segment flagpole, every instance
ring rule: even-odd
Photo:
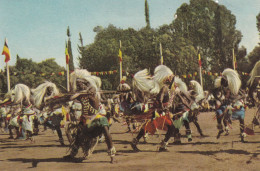
[[[203,87],[202,75],[202,71],[201,58],[200,53],[198,54],[199,56],[199,68],[200,78],[200,82],[202,89]]]
[[[69,64],[66,64],[67,74],[67,91],[70,92],[70,88],[69,79],[70,81],[69,72]]]
[[[202,75],[202,67],[200,65],[199,69],[200,73],[200,83],[203,90],[203,86]]]
[[[8,62],[6,62],[7,76],[7,80],[8,92],[10,91],[10,80],[9,67]]]
[[[8,93],[10,90],[10,80],[9,67],[8,63],[11,57],[11,56],[7,43],[7,38],[5,38],[5,42],[3,50],[2,55],[5,55],[6,68],[7,74],[7,83]]]
[[[235,71],[236,69],[236,67],[235,64],[236,66],[235,62],[236,64],[235,57],[234,48],[232,49],[233,59],[233,67]]]
[[[120,60],[120,83],[122,79],[122,60]],[[119,40],[120,49],[121,51],[121,40]]]
[[[162,50],[162,46],[160,42],[160,58],[161,62],[160,60],[161,64],[162,65],[163,65],[163,61]]]
[[[68,52],[67,41],[66,44],[65,51],[66,63],[67,77],[67,91],[70,92],[70,83],[69,85],[70,80],[70,76],[69,73],[70,75],[69,70],[69,62],[70,58]]]

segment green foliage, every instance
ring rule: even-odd
[[[71,42],[69,38],[68,42],[67,46],[68,44],[68,53],[70,57],[69,62],[69,67],[70,71],[74,71],[74,66],[73,55],[72,51]]]
[[[235,17],[225,6],[219,5],[213,1],[205,0],[191,0],[189,4],[183,3],[180,8],[177,9],[177,19],[173,21],[172,26],[174,31],[177,36],[182,37],[191,41],[195,49],[199,47],[202,59],[203,64],[203,68],[207,70],[209,69],[215,72],[220,72],[224,69],[232,66],[232,50],[234,47],[236,51],[242,37],[241,32],[235,29],[236,19]]]
[[[248,63],[246,56],[246,49],[239,49],[238,46],[242,38],[242,33],[235,28],[236,20],[235,16],[224,6],[216,3],[210,0],[190,0],[190,4],[184,3],[177,9],[176,14],[177,18],[168,25],[163,25],[157,29],[150,28],[149,13],[147,0],[145,0],[145,11],[146,27],[139,30],[130,28],[126,29],[121,29],[111,25],[106,28],[98,26],[93,29],[97,34],[93,43],[86,46],[82,45],[78,48],[80,53],[79,62],[80,68],[84,68],[90,71],[100,71],[119,70],[118,53],[120,39],[122,43],[123,63],[123,70],[126,70],[131,75],[142,69],[147,68],[152,72],[156,66],[160,64],[160,55],[159,44],[162,44],[163,50],[164,64],[171,68],[174,73],[178,75],[182,75],[191,74],[198,71],[198,53],[201,54],[203,70],[221,73],[225,68],[232,67],[232,49],[234,48],[237,55],[237,59],[239,66],[243,63]],[[114,76],[102,76],[106,80],[103,87],[115,89],[119,82],[119,73]],[[214,76],[205,76],[204,84],[209,88],[214,80]],[[199,80],[198,75],[194,78],[189,78]],[[131,76],[127,79],[131,80]]]
[[[149,28],[150,28],[150,23],[149,12],[149,8],[147,0],[145,0],[145,13],[146,27]]]
[[[67,30],[67,35],[70,39],[71,35],[70,30],[68,25]]]
[[[260,33],[260,13],[256,16],[257,22],[257,28]]]
[[[79,35],[79,39],[81,47],[83,46],[83,39],[80,31]]]
[[[68,53],[70,57],[69,62],[69,67],[70,71],[74,71],[74,63],[72,50],[70,38],[71,36],[70,30],[68,25],[67,31],[68,41],[67,43]]]
[[[60,66],[56,63],[54,58],[48,59],[39,63],[34,62],[30,59],[20,58],[17,54],[17,60],[15,66],[11,66],[9,67],[10,75],[10,81],[11,87],[14,87],[16,84],[21,83],[26,85],[30,87],[31,88],[35,88],[46,80],[54,83],[58,86],[61,91],[63,91],[63,90],[60,85],[66,85],[66,78],[67,77],[58,75],[58,73],[65,70],[64,68]],[[7,84],[6,71],[5,73],[1,73],[0,76],[1,83],[0,85],[1,93],[6,93],[7,89]]]
[[[225,6],[218,4],[211,0],[190,0],[190,4],[184,3],[176,10],[176,17],[170,24],[166,24],[154,29],[150,27],[149,10],[147,0],[145,0],[145,15],[146,27],[136,30],[132,28],[124,29],[118,28],[110,24],[106,29],[101,26],[97,26],[92,30],[97,34],[93,44],[84,45],[81,33],[79,33],[78,58],[80,68],[86,69],[91,72],[95,72],[116,70],[119,71],[119,60],[118,56],[119,50],[119,40],[122,44],[121,51],[122,49],[123,59],[122,63],[124,72],[123,74],[128,76],[127,83],[131,83],[131,76],[137,72],[145,68],[149,69],[151,74],[156,66],[160,65],[160,53],[159,44],[162,43],[162,53],[164,60],[164,64],[171,68],[176,75],[183,75],[192,74],[195,72],[199,73],[198,60],[198,53],[201,53],[202,64],[203,70],[219,73],[226,68],[232,68],[232,49],[234,48],[238,64],[238,71],[243,72],[249,72],[257,60],[259,60],[260,48],[258,45],[247,57],[246,47],[238,48],[242,38],[241,32],[235,28],[236,18]],[[54,75],[39,76],[39,73],[57,73],[65,69],[61,67],[52,59],[49,59],[40,63],[36,63],[29,59],[22,59],[17,54],[17,60],[16,65],[10,68],[11,73],[27,73],[25,74],[11,75],[11,85],[18,83],[24,83],[31,87],[35,87],[45,80],[49,80],[59,85],[66,85],[66,77]],[[103,89],[116,89],[119,83],[119,74],[101,76]],[[204,89],[212,89],[215,76],[203,75]],[[70,39],[71,34],[68,26],[67,30],[68,42],[68,52],[70,56],[70,70],[74,70],[73,58]],[[2,91],[6,89],[6,74],[0,73],[0,87]],[[195,79],[199,81],[199,75],[185,79],[186,83],[191,79]],[[257,15],[257,27],[259,31],[260,14]],[[243,82],[245,82],[246,77],[242,77]],[[31,74],[34,72],[38,73],[35,75]]]
[[[254,66],[256,62],[260,60],[260,46],[256,46],[251,53],[249,53],[248,57],[250,65],[250,72]]]

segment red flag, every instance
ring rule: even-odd
[[[10,53],[7,43],[7,39],[5,39],[5,43],[3,49],[2,55],[5,55],[5,62],[7,63],[10,59]]]

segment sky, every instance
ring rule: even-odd
[[[61,66],[65,66],[65,43],[68,39],[66,33],[68,25],[70,28],[73,55],[74,59],[74,65],[78,67],[78,53],[77,46],[79,43],[79,32],[81,32],[83,39],[85,45],[93,43],[96,33],[92,31],[94,27],[99,26],[106,28],[110,23],[116,27],[126,29],[130,27],[137,30],[145,27],[144,4],[144,0],[0,0],[0,48],[1,52],[6,37],[8,40],[8,44],[11,55],[11,59],[8,65],[15,65],[17,53],[22,58],[31,59],[36,62],[40,62],[46,59],[53,58]],[[218,4],[225,5],[236,17],[237,21],[236,28],[242,32],[243,37],[240,46],[245,46],[248,53],[252,51],[259,41],[258,32],[256,26],[256,17],[260,10],[260,0],[218,0]],[[189,0],[148,0],[151,28],[157,28],[164,24],[170,24],[174,18],[175,11],[184,3],[189,3]],[[4,55],[0,59],[0,69],[5,68]]]

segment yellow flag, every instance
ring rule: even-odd
[[[121,49],[119,49],[119,53],[118,58],[119,56],[119,61],[122,62],[122,53]]]

